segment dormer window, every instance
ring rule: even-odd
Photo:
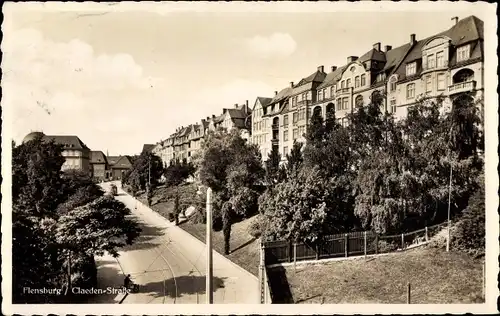
[[[361,86],[365,86],[366,84],[366,76],[367,75],[363,74],[361,76]]]
[[[391,93],[392,92],[396,91],[396,86],[397,78],[393,76],[390,80],[390,85],[389,89]]]
[[[408,63],[406,66],[406,75],[408,76],[415,75],[416,73],[416,62],[411,62],[413,63]]]
[[[437,53],[436,54],[436,63],[438,68],[444,66],[444,53],[445,52],[441,51]]]
[[[457,48],[457,60],[458,62],[466,60],[470,58],[470,45],[465,45]]]
[[[355,88],[358,88],[360,85],[360,80],[359,76],[356,76],[355,79]]]
[[[350,69],[351,72],[354,72],[355,71],[355,67],[353,65]]]

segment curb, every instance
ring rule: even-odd
[[[137,199],[133,197],[129,194],[120,188],[120,190],[128,196],[135,200],[141,207],[146,209],[151,213],[153,213],[156,218],[165,221],[167,227],[174,227],[178,228],[181,232],[188,236],[200,244],[206,247],[206,243],[203,242],[194,236],[169,221],[164,217],[152,209],[147,206]],[[258,281],[258,277],[257,277],[241,267],[228,258],[224,256],[214,249],[213,252],[220,258],[222,258],[226,260],[232,265],[238,269],[242,272],[252,277],[253,278]]]

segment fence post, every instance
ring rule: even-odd
[[[367,252],[367,233],[368,232],[364,231],[364,254],[366,260]]]
[[[264,245],[261,241],[260,257],[259,272],[259,288],[261,296],[261,304],[264,304],[266,299],[265,286],[265,268],[264,249]]]
[[[404,234],[405,233],[401,234],[401,240],[402,250],[406,249],[405,248],[404,241]]]
[[[411,304],[411,286],[410,282],[408,282],[407,287],[407,304]]]
[[[288,252],[289,256],[288,260],[289,258],[289,262],[292,262],[292,243],[293,242],[289,241],[289,250]]]
[[[297,244],[298,243],[294,242],[294,271],[296,274],[296,265],[297,257],[296,259],[297,255]]]
[[[379,237],[377,233],[375,236],[375,254],[378,254],[379,247],[378,246],[378,241]]]
[[[345,257],[348,257],[348,234],[345,234],[345,239],[344,237],[345,241]]]
[[[427,243],[428,240],[428,228],[426,225],[425,230],[425,239]]]
[[[319,245],[319,239],[318,242],[317,242],[315,247],[316,249],[315,248],[316,252],[316,260],[319,260],[320,256],[319,251],[320,250]]]

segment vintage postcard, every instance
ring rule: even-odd
[[[7,2],[3,5],[2,42],[2,314],[150,315],[169,314],[332,314],[495,313],[498,290],[498,162],[497,27],[496,4],[460,2],[277,2]]]

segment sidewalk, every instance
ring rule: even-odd
[[[123,286],[124,276],[119,263],[116,259],[111,256],[107,254],[105,256],[99,257],[95,259],[97,267],[97,287],[104,290],[108,288],[117,289],[121,288]],[[126,294],[113,294],[104,294],[96,295],[89,300],[89,303],[116,304],[121,303],[126,296]]]

